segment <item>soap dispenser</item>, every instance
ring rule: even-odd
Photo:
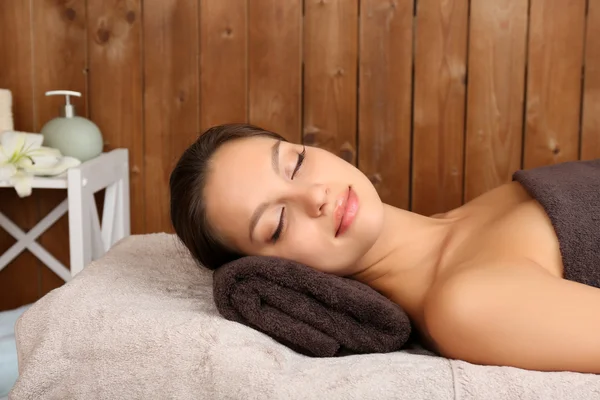
[[[73,157],[83,162],[91,159],[101,154],[104,146],[102,135],[96,124],[85,118],[76,115],[76,111],[70,100],[70,96],[74,96],[81,97],[81,93],[74,91],[60,90],[46,92],[45,96],[62,95],[66,96],[66,104],[60,108],[60,116],[47,122],[41,130],[44,138],[43,143],[44,146],[57,149],[65,156]]]

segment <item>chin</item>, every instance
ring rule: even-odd
[[[384,218],[384,205],[375,189],[369,181],[369,186],[365,191],[365,188],[357,188],[356,192],[359,204],[359,208],[354,225],[351,229],[362,236],[364,236],[367,241],[370,236],[373,243],[382,231]]]
[[[377,241],[380,236],[383,229],[383,205],[360,209],[358,214],[353,224],[346,233],[344,240],[339,242],[344,250],[340,253],[347,255],[343,260],[349,265],[354,265],[365,256]]]

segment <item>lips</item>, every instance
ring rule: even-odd
[[[334,214],[336,231],[334,237],[338,237],[344,234],[349,228],[353,222],[358,211],[358,198],[355,192],[354,192],[350,186],[346,192],[337,199]]]

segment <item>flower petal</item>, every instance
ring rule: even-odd
[[[12,164],[0,164],[0,181],[8,180],[12,177],[17,173],[17,167]]]
[[[10,158],[12,157],[41,147],[43,140],[43,135],[39,134],[21,132],[11,131],[6,131],[0,134],[0,144],[4,149],[6,154]]]
[[[10,182],[14,187],[19,197],[26,197],[32,194],[33,179],[33,175],[26,173],[22,171],[18,171],[10,180]]]
[[[2,145],[0,145],[0,165],[1,165],[7,162],[9,158]]]
[[[0,136],[0,144],[3,148],[6,155],[11,158],[18,153],[20,148],[24,146],[24,141],[22,137],[15,132],[11,131],[4,131]]]
[[[13,166],[14,165],[19,169],[24,169],[29,167],[34,164],[33,163],[32,159],[29,157],[21,157],[15,162],[13,162]]]

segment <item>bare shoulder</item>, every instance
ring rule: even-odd
[[[600,373],[600,342],[596,333],[600,328],[600,290],[553,276],[541,268],[523,263],[522,264],[500,265],[494,264],[462,269],[434,285],[428,295],[423,309],[426,334],[430,338],[441,355],[483,365],[504,365],[537,370],[564,370]]]

